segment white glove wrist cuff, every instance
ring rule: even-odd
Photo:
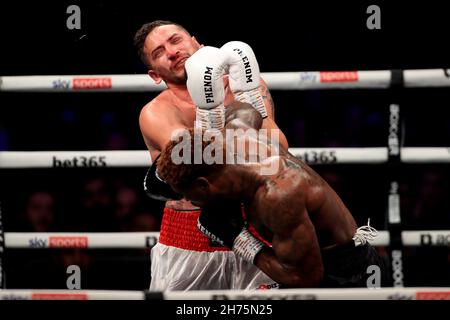
[[[195,124],[196,128],[200,128],[204,130],[211,129],[216,129],[220,130],[224,128],[225,124],[225,109],[224,105],[218,105],[220,106],[210,109],[204,109],[196,108],[196,119]]]
[[[236,254],[240,256],[246,261],[253,263],[256,256],[261,250],[265,245],[261,241],[256,238],[244,227],[240,233],[234,241],[233,246],[233,250]]]
[[[238,101],[249,103],[260,113],[263,118],[267,118],[267,113],[263,98],[258,88],[247,91],[234,93],[235,97]]]

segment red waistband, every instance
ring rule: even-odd
[[[190,211],[180,211],[169,208],[164,208],[164,213],[162,219],[159,241],[161,244],[187,250],[198,251],[205,251],[209,252],[218,251],[230,251],[229,249],[219,245],[215,246],[210,239],[198,230],[197,225],[198,218],[200,214],[200,210]]]

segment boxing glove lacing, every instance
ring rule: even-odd
[[[370,217],[366,226],[359,227],[356,232],[352,240],[354,240],[355,244],[355,246],[365,245],[368,241],[372,241],[378,235],[378,231],[374,228],[370,226]]]

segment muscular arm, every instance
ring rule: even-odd
[[[177,130],[186,128],[173,111],[173,106],[167,104],[163,101],[153,100],[142,109],[139,118],[140,129],[147,147],[150,152],[152,161],[156,159],[160,152],[170,140],[173,133]],[[144,189],[151,198],[160,200],[164,197],[173,199],[177,199],[177,196],[173,197],[174,194],[166,190],[166,186],[158,186],[160,180],[156,179],[156,183],[153,183],[151,170],[149,170],[146,177]],[[177,210],[191,210],[195,207],[185,199],[179,200],[171,200],[166,203],[166,206]]]
[[[279,131],[279,140],[280,144],[283,148],[288,149],[289,145],[287,140],[283,132],[279,128],[275,122],[275,108],[274,103],[267,85],[263,79],[261,79],[260,85],[259,89],[263,98],[265,104],[268,117],[263,120],[262,129],[273,129]]]
[[[161,105],[156,106],[151,103],[142,108],[139,118],[140,129],[147,147],[151,154],[152,159],[155,159],[160,152],[169,141],[173,133],[177,130],[187,128],[178,119],[174,113],[170,112],[170,108],[165,108],[163,115],[162,111],[165,106]]]
[[[323,277],[323,265],[319,246],[314,227],[304,207],[299,207],[299,203],[293,204],[286,206],[271,199],[272,205],[265,206],[264,220],[265,224],[273,233],[272,248],[266,247],[256,258],[254,262],[259,268],[274,280],[287,287],[315,287],[319,285]]]
[[[278,134],[278,140],[281,147],[287,150],[288,148],[288,143],[285,136],[274,121],[274,104],[271,96],[266,84],[262,78],[261,83],[259,88],[265,104],[268,116],[263,120],[261,116],[250,104],[235,101],[226,107],[226,128],[235,129],[241,128],[246,129],[250,128],[257,129],[268,129],[268,136],[269,140],[273,137],[273,133],[271,136],[271,130],[275,130]]]

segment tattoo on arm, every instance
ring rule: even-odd
[[[266,104],[267,107],[267,103],[268,104],[272,111],[272,117],[274,121],[275,119],[275,109],[273,100],[267,86],[261,85],[263,99]]]
[[[298,170],[302,170],[302,166],[301,168],[300,164],[296,163],[292,160],[288,159],[286,159],[286,166],[289,168],[293,168]]]

